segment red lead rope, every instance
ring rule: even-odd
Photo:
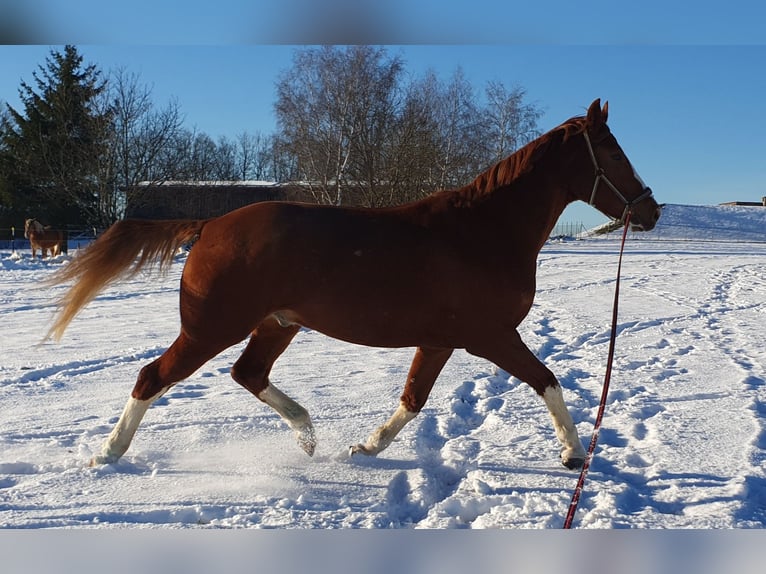
[[[631,214],[629,209],[625,217],[625,221],[619,255],[613,307],[611,332],[605,376],[599,407],[594,425],[594,429],[585,460],[568,511],[563,528],[570,529],[579,501],[597,442],[608,394],[614,354],[617,329],[618,307],[622,256]]]

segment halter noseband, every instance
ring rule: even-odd
[[[625,205],[620,221],[624,221],[627,213],[632,212],[632,208],[640,202],[653,196],[650,188],[646,187],[643,193],[632,200],[627,200],[624,196],[608,178],[603,168],[599,166],[586,128],[583,132],[587,145],[589,153],[595,169],[595,179],[589,203],[590,205],[595,207],[595,197],[600,182],[603,181]]]

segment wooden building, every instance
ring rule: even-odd
[[[233,210],[257,202],[279,200],[312,201],[300,185],[253,181],[222,181],[220,182],[182,182],[144,183],[124,189],[126,204],[126,218],[155,219],[202,219],[220,216]]]

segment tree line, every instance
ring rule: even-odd
[[[258,180],[302,183],[311,199],[319,203],[376,207],[399,204],[444,189],[465,184],[489,166],[540,134],[536,125],[543,112],[527,100],[525,90],[494,81],[485,84],[482,99],[459,68],[445,81],[431,71],[413,79],[407,76],[403,60],[378,46],[296,48],[291,66],[276,79],[276,133],[243,132],[233,137],[214,137],[185,127],[185,118],[177,98],[159,106],[138,76],[122,68],[105,73],[93,64],[85,64],[76,46],[68,45],[61,51],[54,49],[33,74],[33,83],[20,83],[21,110],[6,104],[0,110],[0,228],[34,215],[56,225],[107,226],[124,215],[126,190],[142,182],[146,195],[163,182]]]

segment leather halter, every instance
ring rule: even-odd
[[[595,207],[595,197],[600,182],[603,181],[610,190],[622,201],[625,206],[620,221],[624,221],[627,213],[632,211],[633,207],[640,202],[653,196],[650,188],[646,187],[643,193],[632,200],[628,200],[609,179],[606,174],[604,169],[599,166],[586,128],[583,132],[587,145],[589,153],[595,169],[595,179],[589,203],[590,205]]]

